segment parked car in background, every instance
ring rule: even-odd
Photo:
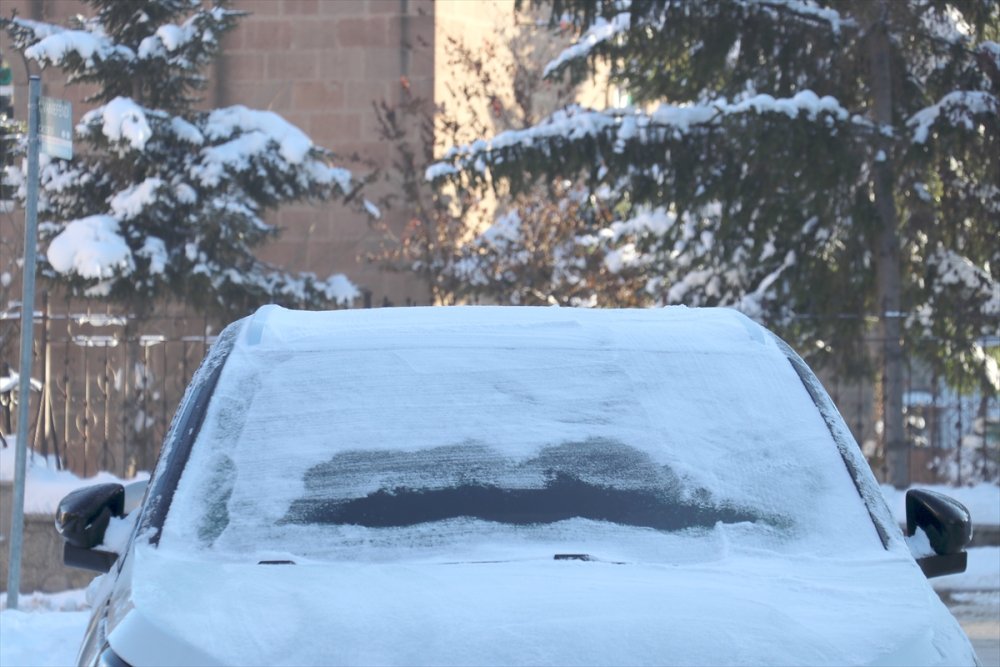
[[[58,520],[67,543],[67,562],[109,571],[95,587],[93,618],[79,658],[82,665],[552,664],[972,665],[976,660],[968,640],[926,581],[928,575],[962,570],[971,522],[961,505],[933,493],[911,496],[909,539],[895,525],[863,456],[823,388],[801,359],[775,336],[735,311],[716,309],[595,310],[478,307],[296,312],[269,306],[225,329],[193,380],[172,426],[143,500],[116,484],[82,490],[65,499]],[[129,536],[125,545],[100,545],[112,531]]]

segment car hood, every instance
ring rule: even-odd
[[[867,560],[836,560],[810,557],[728,556],[710,563],[681,565],[544,559],[503,562],[453,563],[400,563],[250,564],[195,561],[143,546],[134,553],[131,610],[117,624],[109,638],[112,647],[130,664],[234,664],[245,665],[582,664],[899,665],[974,664],[974,655],[966,637],[910,559],[892,552]]]

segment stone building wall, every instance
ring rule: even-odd
[[[403,77],[415,95],[430,96],[434,90],[434,4],[433,0],[237,0],[233,7],[253,12],[227,37],[214,79],[215,105],[241,104],[275,111],[305,131],[317,143],[343,156],[358,155],[386,168],[392,158],[389,144],[380,139],[372,107],[376,100],[397,101],[402,93]],[[282,237],[263,250],[260,257],[281,265],[324,275],[343,271],[358,285],[372,292],[373,302],[428,303],[429,294],[411,279],[388,274],[363,259],[378,248],[378,238],[365,218],[336,204],[284,206],[272,219],[284,229]],[[399,229],[405,221],[398,219],[389,223]],[[357,174],[364,173],[360,165],[352,167]]]
[[[20,585],[21,593],[42,592],[52,592],[85,587],[98,573],[67,567],[63,564],[63,541],[54,528],[54,519],[52,515],[29,514],[25,516]],[[13,489],[11,482],[0,482],[0,590],[6,590],[9,568],[9,543]]]

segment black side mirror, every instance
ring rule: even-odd
[[[102,542],[111,518],[124,516],[125,489],[121,484],[99,484],[71,492],[59,502],[55,521],[57,530],[65,541],[64,550],[64,562],[68,566],[107,572],[116,559],[118,554],[93,549]]]
[[[972,539],[972,522],[970,514],[966,507],[957,501],[942,494],[927,490],[908,490],[905,500],[907,523],[907,536],[913,536],[919,527],[926,534],[932,548],[936,555],[919,558],[917,561],[927,578],[964,572],[967,566],[967,554],[964,549]]]

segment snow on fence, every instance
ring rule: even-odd
[[[89,476],[100,470],[126,477],[151,469],[176,406],[188,382],[219,329],[203,317],[190,316],[137,318],[94,311],[54,313],[46,302],[36,314],[31,423],[33,450],[44,456],[56,455],[59,462],[78,475]],[[911,445],[911,483],[971,484],[980,481],[997,481],[1000,464],[1000,398],[955,391],[914,362],[906,364],[906,428]],[[882,476],[875,391],[870,383],[850,382],[821,374],[821,378],[877,473]],[[0,311],[0,433],[12,433],[17,371],[9,365],[17,353],[19,311]]]

